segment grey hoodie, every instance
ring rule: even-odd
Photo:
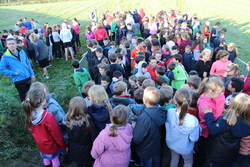
[[[145,76],[148,78],[146,79],[151,79],[151,77],[150,73],[147,72],[143,74],[142,71],[142,64],[147,62],[143,61],[140,61],[138,64],[138,72],[134,75],[137,77],[141,76]]]

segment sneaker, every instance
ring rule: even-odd
[[[56,60],[57,58],[57,60],[61,58],[57,57]]]
[[[45,79],[50,79],[49,76],[46,76]]]

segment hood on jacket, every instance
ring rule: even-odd
[[[109,120],[110,118],[108,108],[105,104],[101,105],[97,105],[93,104],[92,105],[88,107],[88,110],[90,114],[93,118],[94,119],[100,121],[98,122],[103,122]]]
[[[82,116],[82,119],[78,120],[70,120],[67,115],[63,118],[63,121],[62,121],[64,125],[65,125],[69,128],[70,128],[70,124],[72,124],[72,128],[73,126],[77,126],[81,127],[83,123],[84,119],[83,121],[84,118]]]
[[[110,137],[111,142],[114,144],[117,150],[122,151],[129,149],[131,145],[132,137],[133,139],[132,130],[132,126],[130,124],[126,124],[126,125],[121,128],[122,129],[117,129],[116,134],[118,135],[115,137]],[[110,129],[110,125],[106,125],[106,130],[109,130]]]
[[[62,23],[62,29],[67,29],[67,24],[66,23]]]
[[[40,110],[42,111],[34,111],[33,110],[32,115],[34,119],[34,120],[31,121],[33,125],[38,125],[43,121],[47,114],[47,111],[43,117],[44,110]]]
[[[156,124],[158,126],[160,126],[164,124],[166,120],[165,113],[165,109],[161,107],[152,107],[148,108],[145,108],[145,111],[151,118]]]
[[[145,106],[138,106],[135,104],[130,104],[127,106],[129,109],[129,121],[130,123],[135,122],[136,122],[139,116],[144,112]]]
[[[73,71],[75,71],[74,75],[77,75],[81,77],[87,77],[85,76],[89,74],[88,73],[87,70],[80,67],[79,69],[75,70]]]

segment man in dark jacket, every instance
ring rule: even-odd
[[[161,127],[165,122],[166,119],[164,109],[160,107],[158,107],[158,103],[160,99],[160,92],[157,88],[153,87],[149,86],[151,87],[148,87],[144,90],[143,101],[146,106],[142,115],[140,115],[135,126],[133,133],[134,139],[133,137],[133,142],[135,146],[136,153],[137,153],[141,160],[142,166],[147,166],[158,167],[158,155],[160,151],[161,139]]]

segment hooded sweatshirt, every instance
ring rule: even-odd
[[[145,159],[150,159],[158,155],[160,150],[161,140],[161,126],[164,125],[165,121],[166,121],[165,116],[165,110],[161,107],[149,107],[151,108],[146,108],[144,109],[144,113],[140,115],[138,119],[133,132],[134,138],[133,137],[133,142],[135,146],[135,149],[139,157]]]
[[[56,95],[54,94],[46,94],[47,101],[47,105],[46,107],[48,110],[48,112],[52,113],[56,120],[58,124],[61,124],[63,119],[65,115],[65,113],[61,106],[56,99]]]
[[[100,133],[94,142],[93,145],[91,152],[92,157],[95,159],[94,167],[128,167],[130,161],[131,149],[130,151],[131,142],[133,137],[132,132],[133,130],[132,125],[128,124],[124,125],[126,126],[118,127],[116,133],[117,136],[113,137],[109,136],[111,132],[110,131],[110,126],[112,125],[106,125],[106,128],[100,132]]]
[[[143,61],[140,61],[138,64],[138,71],[135,75],[136,77],[145,76],[148,78],[146,79],[151,79],[151,76],[149,72],[143,73],[142,72],[142,64],[147,62]]]
[[[59,127],[53,115],[45,110],[41,110],[43,111],[33,111],[32,116],[36,119],[32,120],[32,126],[30,127],[32,136],[33,136],[40,152],[43,154],[50,155],[55,154],[59,149],[66,150],[67,146],[64,140]]]
[[[62,28],[60,32],[60,39],[64,42],[62,43],[71,42],[72,38],[72,34],[70,30],[68,29],[66,24],[64,23],[62,23]]]
[[[198,120],[193,116],[187,113],[184,118],[184,121],[182,125],[179,125],[179,113],[175,111],[177,110],[172,108],[168,110],[167,115],[167,120],[165,124],[166,128],[166,142],[169,148],[179,154],[186,155],[190,154],[194,148],[194,144],[199,138],[201,130]]]
[[[91,78],[89,72],[84,68],[80,67],[79,69],[75,69],[74,72],[73,76],[74,80],[79,92],[82,93],[83,93],[82,87],[87,81],[91,80]]]

